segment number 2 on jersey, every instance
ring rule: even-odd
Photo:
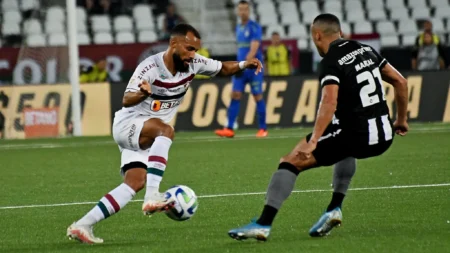
[[[383,98],[381,99],[385,100],[384,88],[383,88],[382,84],[382,80],[379,68],[375,68],[372,72],[369,71],[365,71],[357,75],[356,80],[357,78],[358,85],[367,81],[369,83],[361,87],[360,94],[362,105],[364,107],[370,106],[379,103],[380,101],[378,94],[374,94],[372,93],[376,92],[377,85],[376,81],[377,82],[381,89]]]

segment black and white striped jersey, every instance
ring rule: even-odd
[[[362,44],[356,41],[339,39],[330,44],[329,50],[322,60],[319,67],[319,81],[321,86],[332,85],[339,85],[337,109],[335,113],[337,121],[344,131],[361,141],[366,142],[370,145],[374,145],[392,139],[392,126],[384,92],[382,79],[380,71],[387,64],[386,60],[370,46]]]

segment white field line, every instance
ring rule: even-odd
[[[349,191],[363,191],[384,190],[401,189],[420,188],[441,187],[450,186],[450,183],[442,183],[440,184],[433,184],[411,185],[389,186],[372,187],[354,188],[349,189]],[[97,202],[88,201],[90,202],[82,202],[60,203],[53,204],[33,205],[11,206],[0,206],[0,210],[13,209],[37,208],[50,207],[68,206],[81,205],[96,204]],[[202,195],[197,197],[202,198],[212,198],[227,197],[242,196],[259,195],[263,195],[267,192],[249,192],[247,193],[238,193],[224,194]],[[331,192],[331,189],[313,189],[309,190],[296,190],[292,193],[304,193],[327,192]],[[132,200],[132,202],[141,202],[144,200]]]
[[[42,149],[64,148],[69,147],[87,147],[109,145],[115,145],[115,143],[112,139],[107,141],[90,141],[70,143],[40,143],[18,144],[10,144],[0,145],[0,150],[9,150]],[[212,135],[210,136],[203,136],[183,137],[175,138],[175,143],[182,143],[205,142],[212,142],[236,140],[256,140],[254,134],[246,134],[244,135],[238,135],[232,139],[224,138],[220,138]],[[297,131],[280,135],[270,135],[263,139],[274,139],[299,138],[303,136],[310,131],[302,128]],[[424,128],[415,128],[408,134],[417,134],[433,132],[434,133],[446,132],[450,132],[450,127],[426,127]]]

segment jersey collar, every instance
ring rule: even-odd
[[[330,43],[330,47],[334,46],[344,41],[344,39],[340,38],[338,39],[337,39],[333,41]]]

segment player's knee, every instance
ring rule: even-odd
[[[236,100],[240,100],[242,96],[242,93],[240,92],[232,92],[232,99]]]
[[[133,168],[128,170],[125,174],[124,183],[126,184],[136,192],[138,192],[143,189],[146,185],[146,170],[143,168]]]
[[[172,140],[173,140],[175,136],[175,132],[173,127],[170,125],[165,124],[162,128],[161,130],[161,134],[159,135],[164,136],[170,138]]]
[[[257,95],[253,95],[253,96],[255,100],[255,101],[259,101],[263,99],[263,95],[261,94],[255,94]]]
[[[299,157],[294,155],[289,154],[282,157],[280,159],[279,163],[281,164],[283,163],[290,164],[293,166],[295,166],[298,171],[302,171],[306,169],[306,165],[304,161]]]

